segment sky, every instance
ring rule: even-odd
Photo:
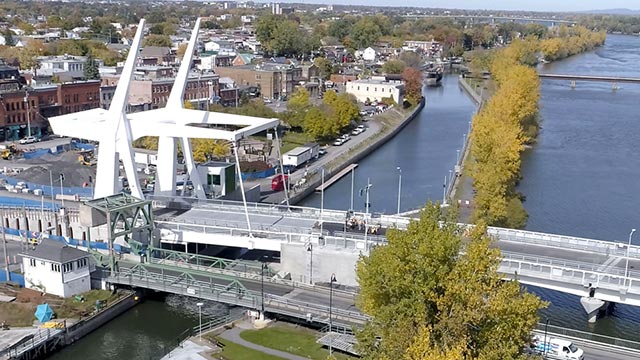
[[[478,9],[517,10],[542,11],[578,11],[621,8],[640,9],[640,0],[528,0],[405,0],[398,3],[388,0],[279,0],[283,2],[312,3],[320,4],[324,3],[329,4],[344,4],[386,6],[390,5],[399,6],[433,7],[435,8]]]

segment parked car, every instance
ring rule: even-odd
[[[341,138],[339,138],[335,140],[333,144],[335,146],[341,146],[344,142],[345,141]]]
[[[324,149],[320,149],[318,152],[319,156],[322,156],[326,154],[328,152]]]
[[[33,136],[29,136],[19,140],[20,145],[21,144],[28,144],[35,143],[40,141],[41,140]]]
[[[267,104],[271,104],[272,102],[272,100],[266,97],[264,97],[263,100],[264,103]]]
[[[346,142],[350,140],[351,138],[349,134],[343,134],[341,137],[341,139],[344,141],[342,142]]]

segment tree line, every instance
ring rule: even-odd
[[[604,34],[592,32],[582,27],[564,33],[561,29],[555,38],[541,40],[533,38],[522,40],[515,40],[510,46],[494,52],[489,57],[478,57],[476,66],[490,71],[495,93],[481,110],[474,116],[471,137],[471,172],[475,193],[475,210],[472,219],[485,221],[490,225],[514,228],[523,227],[526,223],[527,215],[522,204],[522,197],[515,187],[520,179],[521,156],[525,146],[534,142],[538,131],[538,103],[540,95],[540,84],[537,72],[534,67],[539,51],[552,60],[589,50],[604,43]],[[549,53],[550,42],[562,44],[559,49]]]

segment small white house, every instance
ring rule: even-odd
[[[197,165],[197,170],[203,185],[205,193],[210,194],[214,197],[224,196],[233,192],[236,190],[236,179],[235,164],[231,163],[210,161],[209,162]]]
[[[402,104],[404,97],[405,87],[402,81],[389,81],[369,79],[363,79],[354,81],[348,82],[346,86],[346,92],[353,95],[361,102],[366,102],[367,99],[371,101],[379,101],[383,98],[391,97],[398,104]]]
[[[368,47],[362,51],[362,53],[361,57],[366,61],[375,61],[377,54],[374,48]]]
[[[25,283],[26,288],[37,290],[62,297],[67,297],[86,292],[91,289],[90,273],[95,267],[90,261],[89,253],[52,240],[44,240],[39,244],[34,246],[22,254]]]

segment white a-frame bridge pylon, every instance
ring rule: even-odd
[[[109,110],[95,109],[49,118],[50,124],[56,134],[96,141],[100,143],[94,198],[98,198],[114,194],[120,191],[117,180],[119,175],[119,159],[122,163],[125,173],[130,185],[132,195],[143,198],[134,162],[132,141],[144,136],[159,136],[159,159],[156,182],[159,193],[167,195],[175,195],[176,187],[176,142],[180,138],[191,180],[194,185],[197,197],[204,197],[204,192],[195,168],[189,138],[217,139],[231,142],[236,152],[236,162],[237,174],[240,174],[237,148],[238,141],[248,136],[277,127],[279,120],[187,109],[183,109],[183,99],[198,34],[200,21],[197,20],[167,104],[165,108],[129,114],[125,113],[128,98],[129,87],[136,64],[144,27],[144,20],[141,20],[112,101]]]

